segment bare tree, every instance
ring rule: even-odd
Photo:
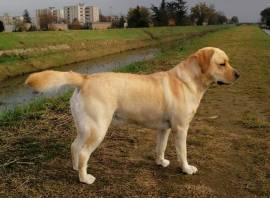
[[[50,13],[45,13],[47,14],[41,14],[39,17],[39,21],[40,29],[43,30],[48,30],[48,25],[54,23],[58,22],[57,21],[57,18]]]
[[[226,16],[223,12],[219,12],[215,9],[214,5],[209,5],[201,2],[191,8],[191,20],[198,25],[202,25],[205,23],[210,25],[223,24],[227,23],[228,21],[227,17]]]
[[[211,16],[212,16],[216,13],[215,12],[214,6],[208,6],[205,2],[203,3],[201,2],[195,5],[195,6],[191,8],[191,20],[198,25],[203,25],[204,23],[208,23],[209,20]]]

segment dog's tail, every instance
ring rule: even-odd
[[[38,92],[45,92],[54,89],[60,88],[62,86],[67,85],[74,86],[80,88],[85,80],[85,76],[81,74],[73,72],[68,72],[48,71],[45,71],[41,72],[32,74],[26,79],[25,84],[29,86]]]

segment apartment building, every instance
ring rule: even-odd
[[[64,10],[62,9],[53,9],[52,12],[53,16],[56,17],[57,21],[60,22],[64,19]]]
[[[99,13],[99,8],[94,6],[86,6],[85,9],[85,23],[92,23],[99,22],[100,18],[99,20],[100,11]]]
[[[58,21],[56,22],[61,22],[64,18],[64,10],[62,9],[57,9],[54,7],[48,7],[50,8],[41,9],[37,9],[36,12],[36,19],[38,24],[39,22],[39,20],[40,16],[45,15],[50,15],[54,17],[56,17],[54,18]]]
[[[4,16],[0,16],[0,20],[6,25],[12,25],[14,22],[14,18],[13,17],[8,15],[9,14],[4,14]]]
[[[94,6],[87,6],[83,4],[79,4],[77,5],[69,6],[65,6],[64,9],[64,17],[68,23],[71,23],[75,20],[73,19],[78,19],[78,20],[82,25],[86,23],[91,23],[100,21],[99,20],[99,8]]]
[[[75,20],[73,19],[77,19],[81,24],[85,24],[85,5],[83,4],[79,4],[77,5],[69,6],[65,6],[64,9],[64,16],[65,20],[69,23],[71,23]]]

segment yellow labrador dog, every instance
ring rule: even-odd
[[[95,181],[95,177],[87,173],[87,166],[90,155],[100,144],[104,138],[112,120],[125,121],[142,125],[157,130],[156,163],[164,167],[168,166],[170,162],[164,156],[170,130],[175,134],[175,144],[177,153],[177,157],[183,172],[189,174],[194,174],[198,171],[196,167],[188,164],[187,157],[186,141],[188,128],[191,121],[194,116],[204,94],[210,85],[214,83],[221,84],[230,84],[239,78],[239,73],[230,66],[228,56],[220,49],[211,47],[207,47],[199,50],[172,69],[168,71],[155,73],[148,75],[141,75],[121,73],[101,73],[90,75],[84,75],[72,72],[68,72],[46,71],[30,75],[25,83],[31,87],[36,91],[41,92],[67,85],[77,87],[71,99],[71,109],[78,132],[77,136],[71,146],[72,160],[74,169],[79,171],[79,177],[80,181],[87,184],[91,184]]]

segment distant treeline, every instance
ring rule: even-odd
[[[215,9],[214,5],[209,5],[204,2],[200,2],[193,7],[189,9],[186,2],[183,0],[172,0],[170,1],[162,0],[159,6],[152,5],[150,9],[148,9],[142,6],[138,6],[135,8],[130,8],[127,17],[128,27],[138,27],[159,26],[165,26],[172,25],[170,26],[179,25],[209,25],[226,24],[228,23],[235,24],[239,23],[238,17],[234,16],[230,19],[222,12]]]

